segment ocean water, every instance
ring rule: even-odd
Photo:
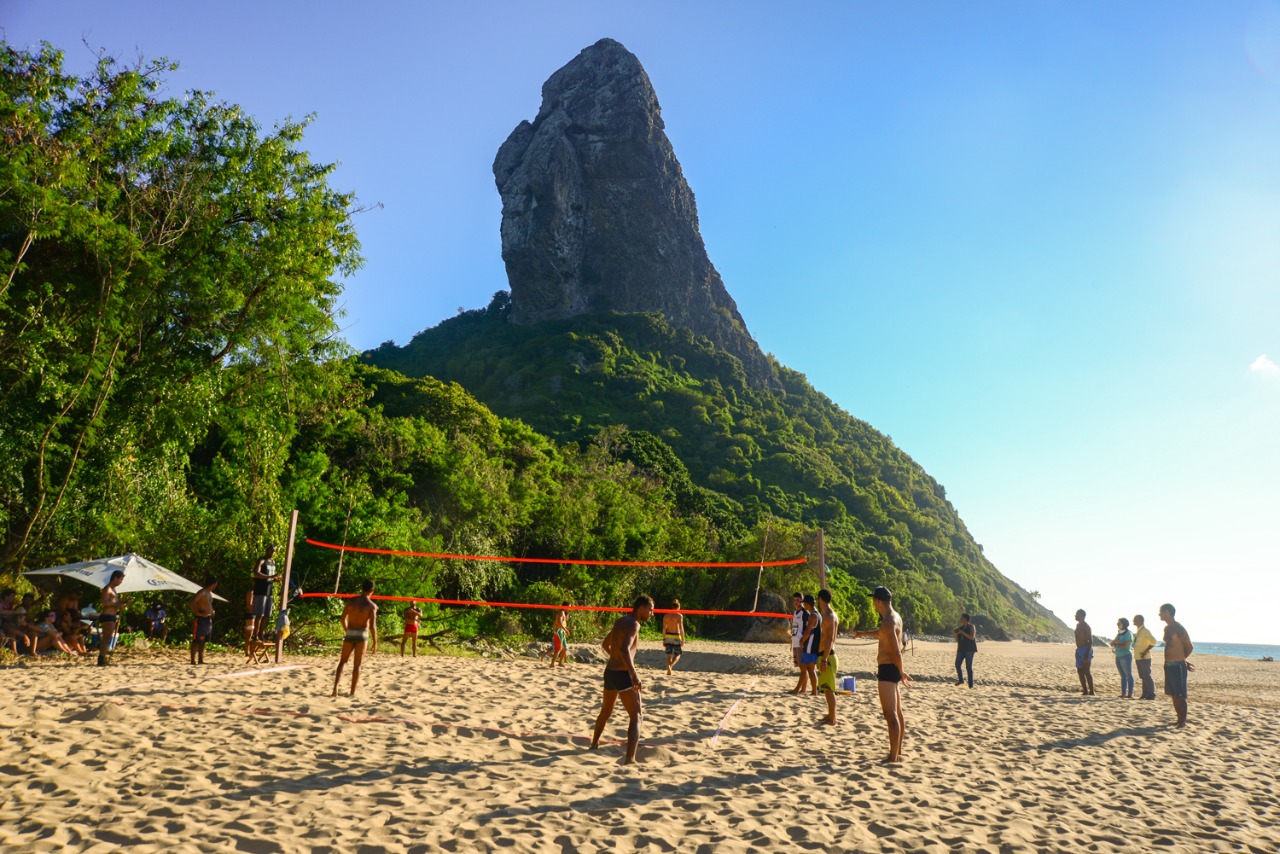
[[[1265,656],[1271,656],[1280,667],[1280,645],[1240,644],[1203,642],[1197,641],[1193,638],[1194,654],[1200,654],[1217,655],[1255,660],[1259,660]]]

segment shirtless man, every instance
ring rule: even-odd
[[[401,638],[400,653],[403,658],[405,652],[406,642],[412,638],[412,656],[416,658],[416,649],[419,630],[419,623],[423,615],[416,603],[412,603],[403,613],[404,621],[404,632]]]
[[[552,632],[552,639],[551,662],[550,667],[554,667],[558,664],[563,667],[567,662],[568,650],[567,651],[568,618],[567,613],[568,603],[563,603],[553,619]]]
[[[1160,607],[1159,618],[1166,623],[1163,639],[1165,646],[1165,693],[1171,697],[1177,718],[1176,726],[1180,728],[1186,726],[1188,672],[1195,669],[1187,659],[1194,649],[1186,629],[1175,620],[1176,610],[1172,604],[1165,603]]]
[[[102,591],[101,600],[99,652],[97,666],[107,666],[106,654],[117,631],[121,604],[117,590],[124,578],[124,572],[116,569],[111,575],[107,584]]]
[[[213,604],[213,592],[218,584],[214,577],[207,577],[201,589],[189,600],[194,619],[193,635],[190,647],[191,665],[204,665],[203,655],[205,646],[212,636],[214,611]]]
[[[672,603],[673,613],[664,614],[662,629],[664,646],[667,662],[666,674],[671,675],[674,666],[680,659],[685,638],[683,615],[679,612],[682,604],[676,598]]]
[[[1075,662],[1082,689],[1082,695],[1095,695],[1094,684],[1091,669],[1091,665],[1093,657],[1093,638],[1090,626],[1085,621],[1086,612],[1082,609],[1076,612],[1075,616],[1077,623],[1075,630]]]
[[[341,625],[345,632],[339,664],[337,669],[332,697],[337,697],[338,686],[345,664],[354,652],[351,688],[351,696],[355,695],[367,642],[370,653],[376,653],[377,639],[376,626],[377,606],[370,597],[375,587],[373,580],[367,579],[363,582],[361,595],[348,600],[341,616]]]
[[[890,751],[885,761],[889,763],[901,762],[902,745],[905,732],[905,720],[899,690],[899,683],[910,685],[913,681],[906,672],[901,653],[904,645],[901,616],[892,608],[892,593],[886,588],[878,585],[873,592],[873,605],[881,619],[880,626],[874,631],[854,631],[854,637],[874,636],[878,638],[877,663],[878,692],[883,715],[887,724],[890,746]]]
[[[634,657],[637,646],[640,626],[650,618],[655,604],[649,596],[640,596],[634,601],[632,613],[616,620],[608,635],[602,643],[602,648],[610,655],[604,673],[604,690],[601,710],[596,721],[590,749],[596,749],[605,726],[610,718],[619,695],[629,718],[625,764],[634,764],[639,740],[639,728],[642,711],[640,693],[643,686],[634,665]]]
[[[838,667],[838,659],[835,652],[834,645],[838,633],[839,619],[837,614],[831,607],[832,594],[828,589],[821,589],[818,594],[819,613],[821,617],[820,630],[817,686],[824,694],[829,712],[822,722],[825,725],[836,725],[836,716],[835,692]]]

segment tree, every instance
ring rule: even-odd
[[[156,514],[192,511],[201,499],[186,482],[193,452],[220,471],[222,488],[241,491],[245,517],[269,525],[279,513],[277,475],[298,421],[341,382],[333,359],[344,352],[335,321],[338,278],[361,264],[351,216],[355,197],[327,186],[332,166],[315,164],[298,147],[306,122],[287,122],[264,134],[242,110],[196,90],[178,98],[162,98],[163,75],[177,67],[160,59],[125,66],[105,56],[85,78],[64,73],[62,55],[46,44],[35,54],[3,45],[0,60],[0,484],[0,565],[15,570],[34,556],[57,557],[64,549],[125,547],[161,522]]]

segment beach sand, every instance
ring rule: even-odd
[[[241,656],[219,655],[205,668],[191,668],[179,650],[129,651],[110,669],[62,660],[0,669],[0,849],[19,851],[452,851],[1047,851],[1280,851],[1280,802],[1276,791],[1280,665],[1193,655],[1189,727],[1175,731],[1170,701],[1122,700],[1109,652],[1099,649],[1094,667],[1100,697],[1080,697],[1069,646],[984,642],[978,647],[975,689],[955,686],[951,645],[917,642],[905,660],[916,686],[904,694],[908,728],[903,765],[881,765],[887,742],[875,692],[873,647],[864,641],[839,642],[840,673],[858,676],[858,691],[839,697],[837,727],[814,726],[826,711],[823,698],[789,696],[796,680],[787,646],[691,643],[675,675],[664,675],[660,644],[645,641],[640,656],[645,713],[639,765],[622,765],[626,717],[619,705],[600,751],[585,750],[600,700],[600,665],[573,664],[553,670],[538,661],[426,656],[400,658],[390,643],[366,664],[358,697],[330,699],[335,658],[286,657],[287,670],[245,668]]]

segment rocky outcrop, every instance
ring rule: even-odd
[[[499,149],[493,168],[502,203],[502,252],[511,288],[511,321],[523,324],[606,311],[662,313],[670,324],[700,334],[742,361],[748,377],[756,384],[776,385],[773,370],[751,335],[707,254],[699,230],[695,200],[665,132],[655,91],[639,61],[618,42],[604,38],[582,52],[543,84],[541,108],[533,121],[522,121]]]

